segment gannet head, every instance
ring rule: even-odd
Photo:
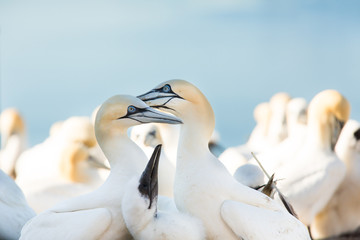
[[[70,118],[61,123],[55,137],[59,139],[63,145],[62,146],[62,150],[60,156],[60,172],[62,177],[72,182],[90,182],[96,173],[98,168],[107,168],[106,166],[90,155],[90,149],[96,145],[96,141],[94,129],[91,121],[89,117],[70,117]]]
[[[268,123],[270,116],[270,107],[269,103],[265,102],[258,104],[254,109],[253,115],[256,122],[259,123]]]
[[[290,100],[286,108],[286,118],[288,123],[291,121],[293,121],[300,124],[306,124],[307,122],[307,103],[305,99],[303,98],[294,98]]]
[[[140,178],[138,188],[139,193],[145,198],[149,201],[148,209],[152,208],[154,201],[156,206],[156,201],[158,194],[158,168],[161,150],[161,145],[157,145],[159,146],[156,146],[152,155],[147,165]]]
[[[107,135],[126,134],[127,129],[133,126],[145,123],[149,123],[154,122],[160,123],[179,124],[183,122],[180,119],[172,115],[165,113],[159,111],[148,106],[144,102],[137,98],[129,95],[117,95],[110,98],[102,104],[97,114],[95,122],[95,130],[97,138],[106,133]]]
[[[360,156],[360,122],[351,119],[346,122],[346,123],[343,129],[342,130],[338,140],[335,147],[335,150],[340,159],[345,162],[348,166],[349,167],[353,165],[352,161],[358,161],[358,156]]]
[[[169,112],[179,117],[184,123],[191,122],[191,124],[200,123],[196,126],[200,128],[206,127],[205,131],[201,131],[206,135],[207,140],[209,140],[214,129],[215,125],[215,118],[213,110],[207,99],[197,87],[190,83],[184,80],[170,80],[160,84],[152,90],[144,94],[137,96],[142,100],[152,107],[160,109],[166,112]]]
[[[14,108],[8,108],[3,111],[0,116],[0,132],[2,135],[2,146],[4,147],[8,138],[12,135],[15,134],[24,134],[25,130],[25,124],[23,119],[19,112]]]
[[[311,101],[309,105],[308,112],[308,124],[311,130],[317,129],[321,137],[322,142],[330,146],[333,151],[338,138],[340,133],[345,123],[349,119],[350,111],[350,105],[346,98],[337,91],[335,90],[324,90],[316,95]]]
[[[268,131],[268,135],[270,142],[277,144],[283,140],[287,137],[286,118],[286,107],[291,98],[287,93],[281,92],[272,96],[269,103],[270,107],[271,113]]]
[[[69,118],[63,122],[61,124],[59,127],[58,132],[59,130],[59,134],[58,136],[63,138],[65,142],[76,142],[83,143],[85,146],[90,147],[94,147],[96,144],[96,139],[93,125],[89,117],[85,117],[75,116]]]
[[[132,234],[142,232],[146,228],[148,224],[152,222],[157,212],[158,181],[158,168],[161,150],[161,145],[156,146],[150,159],[148,163],[141,176],[135,176],[127,183],[124,195],[122,199],[121,209],[126,225]]]
[[[159,144],[162,144],[162,139],[160,135],[157,125],[151,123],[149,124],[138,125],[131,128],[130,137],[132,140],[140,146],[149,146],[154,147]]]

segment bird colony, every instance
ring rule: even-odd
[[[206,239],[215,240],[286,240],[331,239],[359,239],[360,209],[360,122],[350,118],[350,104],[342,94],[335,90],[325,90],[315,95],[309,103],[304,98],[291,98],[287,93],[277,93],[268,102],[260,103],[254,110],[256,125],[246,143],[225,149],[219,147],[219,134],[215,130],[215,114],[206,96],[193,84],[184,80],[171,80],[162,83],[137,96],[123,95],[112,96],[95,109],[92,116],[75,116],[53,124],[45,141],[32,147],[27,146],[26,124],[19,112],[13,108],[3,110],[0,116],[1,147],[0,162],[0,239],[42,240],[55,239],[80,240],[102,239],[175,240],[179,239],[200,240]]]

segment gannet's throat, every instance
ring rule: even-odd
[[[150,209],[152,205],[153,201],[158,195],[158,168],[161,150],[161,144],[157,145],[145,169],[142,174],[141,179],[140,177],[138,189],[142,196],[143,196],[149,199],[149,204],[148,209]]]

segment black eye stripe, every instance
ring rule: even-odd
[[[132,105],[130,105],[127,110],[127,114],[124,116],[117,118],[119,119],[126,118],[130,118],[139,122],[142,122],[138,120],[130,117],[131,115],[144,112],[147,111],[146,108],[139,108]],[[134,107],[135,109],[135,111],[134,112],[130,112],[129,109],[130,107]]]

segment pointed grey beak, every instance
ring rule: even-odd
[[[354,136],[357,142],[358,141],[360,140],[360,127],[358,130],[354,132]]]
[[[335,119],[335,124],[333,133],[331,139],[331,148],[334,152],[335,146],[336,144],[340,135],[341,131],[343,128],[345,124],[345,122],[343,121],[341,121],[336,118]]]
[[[155,148],[153,153],[139,181],[139,185],[138,189],[142,196],[143,196],[149,199],[150,201],[148,208],[149,209],[151,208],[153,201],[157,198],[158,194],[158,168],[160,156],[161,148],[161,144],[160,144],[155,147]]]
[[[180,119],[173,115],[159,111],[150,107],[146,107],[148,108],[138,108],[133,112],[126,115],[118,119],[124,118],[128,118],[132,119],[141,123],[161,123],[176,124],[180,124],[182,123],[181,119]]]
[[[110,168],[101,162],[94,158],[95,157],[90,156],[88,159],[88,161],[89,165],[95,168],[110,170]]]

